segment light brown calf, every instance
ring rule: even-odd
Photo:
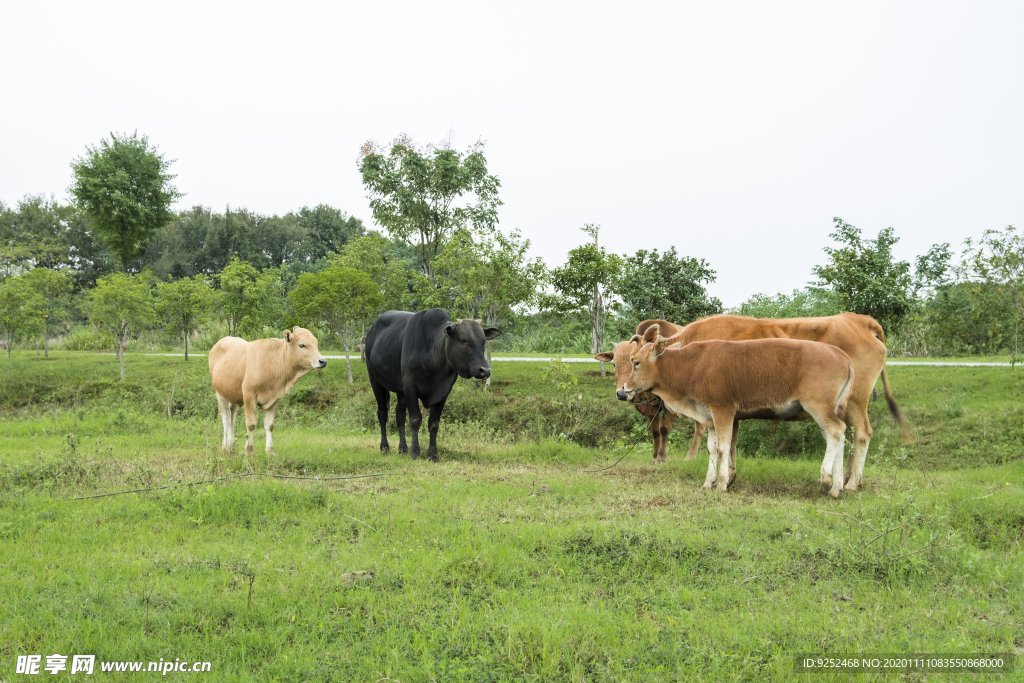
[[[285,330],[282,339],[262,339],[249,342],[237,337],[224,337],[211,350],[208,359],[212,382],[218,400],[224,431],[222,450],[227,453],[234,441],[233,429],[238,406],[245,406],[247,439],[245,449],[248,454],[254,452],[253,433],[256,427],[256,407],[265,411],[266,453],[273,453],[272,435],[275,413],[281,398],[286,395],[298,380],[309,371],[326,368],[327,360],[319,353],[317,338],[306,329],[296,326],[291,331]]]
[[[809,416],[817,422],[828,442],[820,473],[822,485],[831,486],[830,496],[837,497],[843,488],[843,449],[846,425],[844,419],[855,375],[852,361],[846,353],[831,345],[791,339],[763,339],[738,342],[724,341],[693,342],[680,348],[670,348],[673,340],[658,336],[659,325],[647,329],[632,356],[632,373],[622,389],[627,396],[645,391],[653,391],[673,413],[687,416],[708,428],[709,466],[704,486],[710,488],[717,482],[718,491],[726,491],[730,477],[730,456],[736,419],[767,419],[784,420]]]

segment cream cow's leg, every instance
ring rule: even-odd
[[[245,423],[247,435],[247,439],[245,447],[245,452],[251,455],[254,451],[253,437],[256,426],[256,416],[255,397],[245,397],[244,407],[245,413]]]
[[[220,394],[215,392],[216,395],[223,428],[222,447],[222,452],[226,454],[229,450],[232,442],[232,424],[231,419],[233,416],[233,406],[223,398]]]
[[[266,451],[267,455],[273,455],[273,443],[272,436],[276,411],[279,403],[275,403],[274,405],[265,409],[264,416],[264,424],[266,436]]]

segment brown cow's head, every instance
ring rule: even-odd
[[[307,329],[296,326],[291,330],[285,330],[282,335],[286,343],[289,355],[293,360],[295,366],[305,369],[322,369],[327,366],[327,361],[318,351],[318,339]]]
[[[616,395],[621,400],[627,400],[626,396],[622,391],[622,387],[630,375],[632,370],[630,358],[632,354],[639,346],[641,338],[638,334],[629,340],[616,343],[611,352],[604,352],[593,356],[597,361],[614,362]],[[628,400],[632,403],[642,403],[650,399],[650,396],[641,396],[637,395]]]
[[[630,356],[630,373],[621,390],[625,396],[625,400],[631,400],[636,396],[650,391],[654,388],[653,366],[657,359],[669,345],[669,340],[659,335],[659,326],[655,324],[646,330],[637,348]]]

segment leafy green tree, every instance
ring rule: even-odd
[[[960,275],[964,280],[986,282],[993,294],[997,293],[1003,307],[1014,313],[1014,354],[1019,354],[1019,328],[1024,319],[1024,234],[1018,233],[1014,225],[1009,225],[1003,230],[986,230],[979,240],[968,238],[965,242],[965,250],[961,258]]]
[[[209,320],[217,302],[217,293],[210,281],[200,275],[193,278],[186,277],[172,282],[159,282],[156,287],[156,295],[155,310],[160,319],[164,321],[167,332],[172,335],[183,335],[185,360],[188,360],[189,341],[191,334]]]
[[[756,294],[741,304],[736,312],[740,315],[763,318],[823,317],[839,314],[842,310],[837,303],[835,295],[829,290],[810,287],[802,289],[794,289],[791,296],[781,292],[775,295]]]
[[[48,357],[48,340],[52,327],[66,318],[70,302],[70,296],[72,289],[72,282],[65,273],[41,267],[37,267],[19,278],[23,283],[39,296],[42,303],[41,309],[44,356]]]
[[[479,141],[462,154],[446,144],[419,149],[407,136],[401,135],[386,149],[368,140],[360,149],[362,159],[360,169],[364,186],[370,193],[370,204],[374,218],[392,237],[417,244],[424,273],[434,285],[433,259],[444,244],[457,228],[490,229],[498,222],[497,209],[501,202],[498,197],[499,179],[488,173],[483,142]]]
[[[222,293],[221,298],[223,315],[228,324],[230,335],[254,338],[264,333],[266,329],[280,327],[283,322],[283,300],[285,295],[281,269],[258,270],[250,263],[233,258],[220,274],[219,279]]]
[[[313,208],[304,207],[297,212],[297,222],[306,232],[309,243],[307,257],[312,263],[333,253],[339,253],[349,243],[364,236],[366,231],[361,220],[325,204],[320,204]]]
[[[345,348],[346,364],[349,384],[353,383],[350,358],[351,341],[380,310],[384,301],[380,286],[365,273],[355,269],[333,265],[319,272],[300,274],[297,287],[289,293],[289,300],[296,314],[310,326],[322,325],[337,335]]]
[[[149,287],[141,275],[116,273],[98,279],[96,287],[88,292],[89,303],[88,311],[91,321],[99,327],[111,333],[114,338],[117,357],[120,364],[121,380],[125,378],[125,366],[124,353],[132,331],[139,331],[149,326],[153,320],[153,298]]]
[[[158,229],[174,217],[169,206],[182,195],[169,183],[175,176],[167,172],[172,161],[166,160],[149,142],[146,136],[139,136],[136,132],[130,136],[111,133],[111,140],[101,139],[99,146],[89,146],[84,157],[77,158],[72,164],[74,179],[70,192],[96,229],[100,232],[107,247],[119,260],[123,271],[127,270],[129,262],[142,256],[150,240]]]
[[[376,233],[371,233],[346,243],[339,254],[330,256],[331,262],[345,268],[353,268],[366,274],[379,285],[382,296],[381,312],[388,310],[405,310],[409,307],[411,293],[423,275],[413,271],[392,242]]]
[[[27,338],[31,338],[41,330],[43,325],[45,302],[40,295],[24,282],[23,276],[0,282],[0,332],[7,348],[7,376],[11,377],[11,352],[16,341]]]
[[[719,299],[709,296],[704,285],[715,282],[715,272],[704,260],[678,255],[674,246],[660,255],[657,249],[650,251],[642,249],[624,259],[622,275],[616,289],[623,302],[637,321],[649,318],[658,318],[684,324],[702,317],[722,312],[722,305]]]
[[[595,354],[604,350],[604,330],[609,302],[614,294],[622,267],[622,259],[618,256],[607,252],[598,245],[599,226],[587,224],[581,229],[594,238],[593,244],[585,244],[570,251],[565,265],[551,270],[551,282],[558,296],[547,298],[547,307],[559,315],[585,313],[589,318],[592,331],[591,351]]]
[[[895,261],[891,248],[898,240],[892,228],[883,229],[874,240],[862,239],[860,230],[836,217],[834,221],[835,230],[829,235],[843,246],[824,248],[830,259],[824,266],[816,266],[811,270],[820,280],[814,285],[832,290],[841,309],[872,316],[888,331],[898,328],[901,321],[913,309],[912,282],[909,262]]]

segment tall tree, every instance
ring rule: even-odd
[[[11,377],[11,352],[16,341],[25,338],[31,338],[42,328],[45,303],[41,296],[25,283],[23,276],[0,281],[0,332],[7,348],[7,376]]]
[[[475,236],[466,230],[461,230],[443,247],[436,260],[437,287],[425,297],[423,305],[443,307],[462,317],[480,318],[485,328],[509,323],[526,308],[538,302],[541,288],[547,279],[547,269],[541,259],[526,257],[531,242],[523,239],[518,230],[506,235],[495,229]],[[490,340],[485,340],[485,356],[489,365],[491,360]],[[491,377],[487,378],[484,387],[489,387]]]
[[[283,321],[283,309],[284,289],[281,269],[267,269],[261,272],[250,263],[233,258],[220,274],[219,279],[222,293],[221,297],[223,314],[228,324],[230,335],[253,338],[263,334],[267,328],[278,328]]]
[[[560,314],[584,312],[589,316],[592,330],[592,353],[596,354],[604,350],[604,328],[609,302],[614,294],[622,266],[622,259],[618,256],[607,252],[598,243],[599,226],[588,224],[581,229],[593,238],[593,243],[585,244],[570,251],[565,265],[552,270],[552,283],[558,295],[548,299],[548,307]],[[602,362],[602,374],[605,367]]]
[[[96,287],[88,292],[89,302],[88,313],[93,323],[112,334],[115,342],[115,349],[120,366],[121,380],[125,379],[125,365],[124,352],[132,331],[140,331],[150,325],[153,319],[153,298],[149,287],[141,276],[121,273],[115,273],[108,276],[98,279]]]
[[[1013,312],[1014,320],[1014,354],[1019,354],[1019,327],[1024,321],[1024,234],[1018,233],[1014,225],[1008,225],[1003,231],[987,229],[979,240],[968,238],[965,242],[965,250],[961,258],[960,275],[964,280],[985,282],[995,291],[1004,302],[1003,307]]]
[[[333,253],[339,253],[349,243],[364,236],[366,231],[361,220],[325,204],[320,204],[313,208],[303,207],[297,213],[298,224],[303,227],[308,235],[309,242],[308,257],[312,263]]]
[[[892,227],[881,230],[875,240],[862,239],[860,230],[837,217],[833,219],[835,230],[829,235],[842,246],[824,248],[830,259],[825,265],[813,267],[812,273],[821,279],[813,285],[830,288],[834,293],[841,309],[872,316],[889,332],[897,328],[903,319],[913,309],[912,280],[909,262],[895,260],[891,247],[898,241]]]
[[[48,358],[48,340],[52,327],[63,320],[67,315],[72,287],[71,281],[65,273],[40,267],[38,267],[19,278],[24,284],[39,296],[42,303],[41,309],[44,356]]]
[[[349,242],[342,249],[340,254],[330,257],[331,262],[343,267],[355,269],[365,273],[380,286],[382,297],[381,311],[390,310],[406,310],[410,301],[410,294],[416,283],[423,275],[413,271],[393,243],[377,233],[373,232]]]
[[[657,249],[650,251],[642,249],[624,259],[622,275],[616,289],[618,294],[636,319],[659,318],[682,324],[723,311],[721,301],[708,295],[705,285],[715,282],[716,273],[705,260],[678,255],[674,246],[660,254]]]
[[[98,146],[89,146],[84,157],[77,158],[72,164],[74,179],[70,191],[78,204],[102,236],[107,247],[119,260],[123,271],[127,270],[129,262],[142,256],[148,243],[158,228],[174,218],[169,206],[182,195],[169,183],[175,176],[167,172],[172,161],[164,158],[155,147],[150,147],[148,138],[135,132],[130,136],[111,133],[110,140],[103,138]]]
[[[318,272],[300,274],[297,287],[289,293],[289,300],[298,316],[311,326],[321,324],[337,335],[344,346],[349,384],[353,383],[350,356],[352,340],[372,317],[378,312],[383,304],[383,298],[379,284],[373,281],[366,273],[350,268],[334,265]]]
[[[185,360],[188,361],[189,341],[191,334],[209,320],[217,301],[217,293],[211,282],[200,275],[193,278],[186,277],[175,281],[157,283],[155,309],[159,318],[165,322],[165,328],[170,335],[183,335]]]
[[[498,222],[497,208],[502,204],[498,197],[499,179],[488,173],[483,142],[479,140],[463,154],[451,148],[450,143],[418,149],[409,137],[402,134],[386,149],[368,140],[361,148],[361,171],[363,184],[370,193],[370,203],[374,219],[394,237],[417,245],[424,271],[431,283],[435,283],[433,260],[443,244],[457,228],[490,229]]]

